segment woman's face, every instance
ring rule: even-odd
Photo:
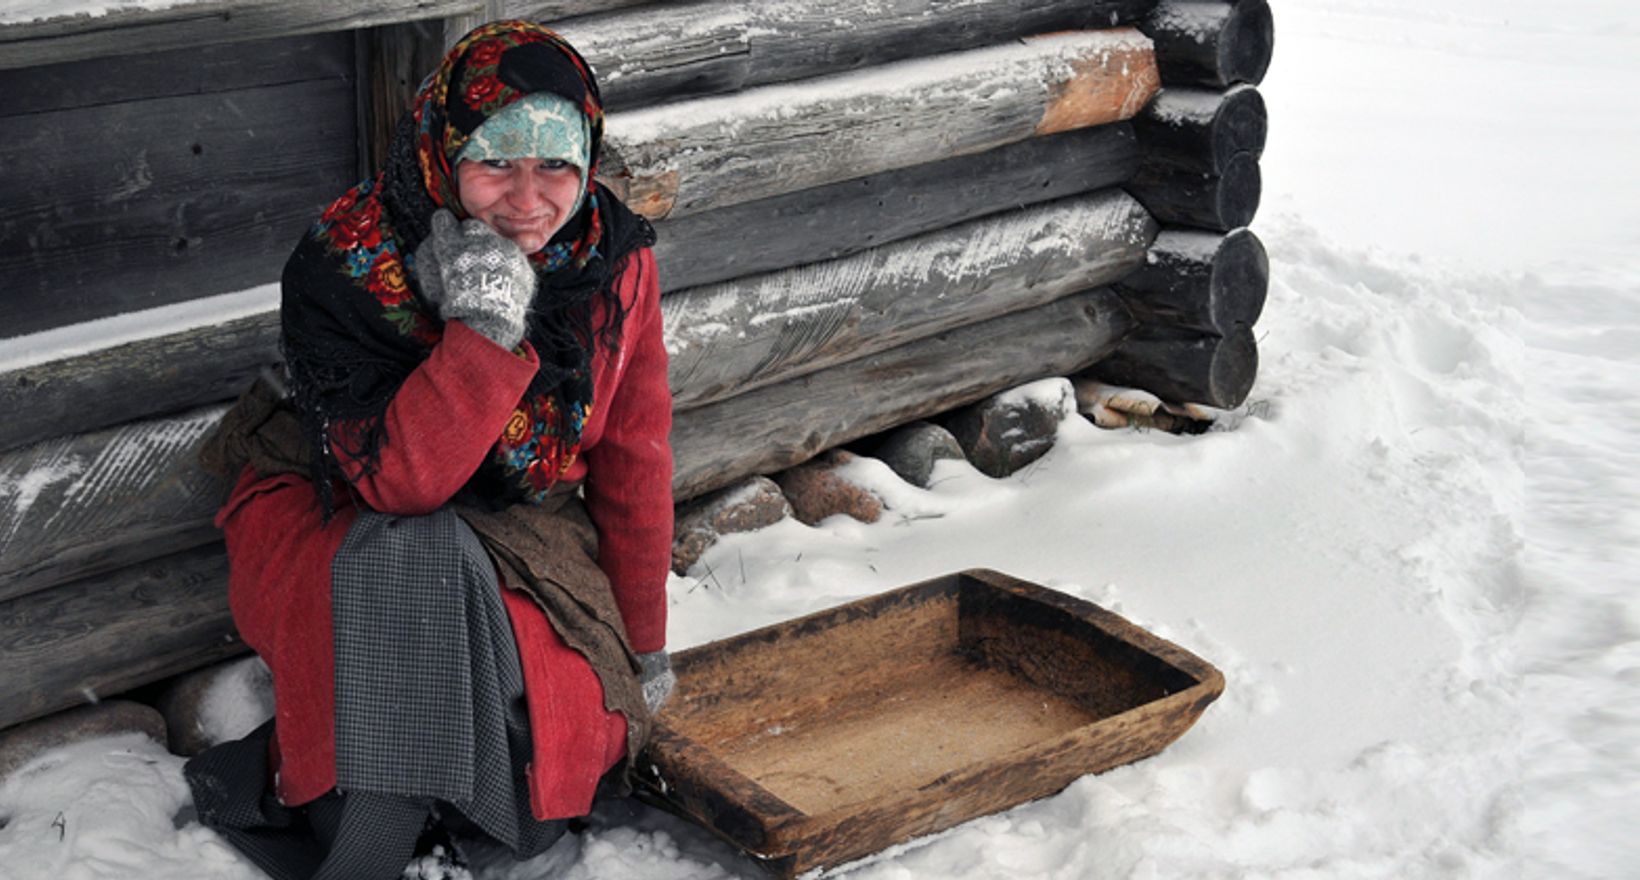
[[[457,188],[462,207],[469,216],[482,220],[529,254],[540,250],[569,219],[580,194],[580,172],[575,166],[562,161],[527,158],[506,160],[462,161],[457,166]]]

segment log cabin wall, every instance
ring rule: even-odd
[[[97,340],[100,318],[189,299],[214,308],[214,295],[272,282],[304,224],[381,156],[384,133],[442,47],[477,21],[503,14],[557,25],[599,70],[609,104],[607,180],[657,225],[674,408],[678,499],[802,462],[825,449],[1044,376],[1076,373],[1118,354],[1142,366],[1148,338],[1220,339],[1253,321],[1264,296],[1258,272],[1221,271],[1215,253],[1263,257],[1250,232],[1191,229],[1166,203],[1195,199],[1144,182],[1176,163],[1212,180],[1227,176],[1218,152],[1237,160],[1262,146],[1262,110],[1230,112],[1232,134],[1152,101],[1171,68],[1204,56],[1193,37],[1164,52],[1156,0],[841,3],[836,0],[663,3],[204,0],[166,9],[117,12],[97,21],[0,22],[0,87],[10,86],[0,115],[23,118],[43,144],[66,129],[50,113],[91,114],[74,129],[86,147],[111,130],[120,149],[148,142],[152,179],[129,214],[116,196],[142,177],[104,146],[113,168],[47,149],[1,147],[33,169],[25,179],[6,165],[0,261],[28,283],[0,291],[0,349],[52,327]],[[197,468],[194,450],[253,374],[276,364],[277,317],[269,294],[199,327],[160,330],[48,359],[0,359],[0,728],[242,653],[226,608],[226,560],[211,518],[225,488]],[[1172,376],[1187,359],[1171,353],[1127,382],[1175,399],[1225,405]],[[58,168],[84,168],[80,214],[63,216],[29,191]],[[253,243],[228,270],[215,264],[217,227],[247,229]],[[245,179],[243,162],[278,143],[281,184]],[[45,103],[64,79],[79,82],[75,109]],[[32,230],[12,225],[12,199],[31,206]],[[1212,16],[1254,4],[1184,3]],[[1195,85],[1211,103],[1240,88],[1208,85]],[[135,69],[171,94],[142,92]],[[190,119],[214,119],[214,128],[174,130]]]

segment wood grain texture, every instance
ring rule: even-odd
[[[662,300],[675,410],[687,410],[921,338],[1113,282],[1140,267],[1157,228],[1144,209],[1123,192],[1111,190],[984,218],[843,258],[679,292]]]
[[[361,177],[374,174],[385,164],[393,133],[401,115],[409,109],[422,79],[440,64],[443,53],[443,22],[434,20],[388,25],[357,33],[358,65],[361,77],[360,126],[361,154],[367,165]]]
[[[1136,318],[1145,324],[1166,325],[1221,336],[1255,324],[1262,311],[1268,293],[1269,261],[1263,244],[1251,230],[1242,227],[1227,234],[1181,229],[1164,229],[1156,238],[1143,265],[1117,286]]]
[[[673,291],[822,260],[834,259],[1008,209],[1045,202],[1127,182],[1138,168],[1139,154],[1129,123],[1118,123],[1025,140],[980,153],[936,161],[657,223],[656,257],[665,291]],[[756,246],[747,246],[747,229],[758,231]]]
[[[1117,346],[1130,328],[1132,320],[1118,296],[1108,289],[1100,289],[933,336],[679,414],[673,425],[674,492],[681,501],[755,473],[768,473],[798,464],[824,450],[881,430],[978,400],[988,394],[1045,376],[1066,375],[1098,361]]]
[[[1127,189],[1162,223],[1225,232],[1250,224],[1256,214],[1262,195],[1262,178],[1258,159],[1249,153],[1237,153],[1219,174],[1206,174],[1170,163],[1146,159],[1135,176],[1127,185]]]
[[[649,798],[693,818],[740,846],[780,878],[836,866],[899,843],[1054,792],[1078,777],[1153,755],[1183,734],[1223,691],[1224,678],[1211,664],[1095,605],[994,571],[975,570],[933,579],[681,652],[674,657],[679,687],[642,759]]]
[[[143,685],[246,651],[234,628],[228,606],[226,554],[218,543],[0,603],[0,680],[0,728]]]
[[[279,363],[277,311],[269,311],[213,325],[139,341],[69,358],[0,373],[0,410],[9,414],[0,424],[0,452],[40,441],[92,431],[119,424],[229,400],[244,390],[259,370]]]
[[[560,24],[563,19],[602,13],[613,10],[645,5],[654,0],[503,0],[501,7],[503,17],[540,21],[553,25]]]
[[[0,456],[0,485],[8,488],[0,498],[0,601],[207,542],[217,537],[210,520],[228,487],[200,470],[193,456],[225,408],[213,407],[174,417],[125,424],[115,428],[36,444]]]
[[[0,104],[0,118],[131,101],[232,91],[255,87],[325,79],[353,80],[352,36],[341,33],[305,35],[115,57],[103,57],[17,69],[0,69],[0,93],[6,96]]]
[[[1266,0],[1160,0],[1153,12],[1138,26],[1154,40],[1164,82],[1169,85],[1198,85],[1221,88],[1238,83],[1260,83],[1267,71],[1273,54],[1274,38],[1273,16]]]
[[[795,85],[765,86],[726,98],[708,98],[610,115],[605,174],[634,208],[652,219],[689,214],[990,149],[1033,136],[1064,89],[1087,93],[1089,80],[1098,79],[1108,104],[1078,104],[1075,119],[1056,114],[1054,126],[1086,127],[1129,118],[1154,92],[1159,84],[1148,42],[1131,28],[1059,35],[937,59],[882,65],[868,73],[825,77]]]
[[[479,0],[195,0],[168,6],[115,8],[101,15],[69,14],[28,21],[10,21],[0,25],[0,70],[118,55],[154,52],[311,33],[339,31],[461,14],[480,5]]]
[[[848,0],[773,0],[752,4],[696,0],[692,2],[655,4],[635,10],[589,16],[562,23],[560,30],[598,69],[604,97],[612,110],[739,90],[745,87],[805,79],[920,57],[979,48],[1042,33],[1112,27],[1136,22],[1150,12],[1155,0],[1044,0],[1027,4],[1011,0],[971,0],[961,3],[903,0],[864,4]]]
[[[1090,376],[1108,384],[1144,389],[1170,403],[1201,404],[1222,409],[1232,409],[1244,402],[1256,379],[1258,364],[1257,342],[1250,328],[1240,327],[1223,336],[1197,333],[1166,326],[1142,325],[1115,352],[1088,371]]]
[[[353,82],[334,79],[192,96],[162,98],[14,117],[0,146],[0,200],[7,208],[0,220],[0,271],[8,280],[0,302],[0,336],[12,336],[219,293],[241,290],[277,279],[287,253],[324,206],[355,181],[355,142]]]
[[[1259,159],[1265,146],[1268,124],[1266,104],[1255,86],[1240,84],[1223,91],[1169,86],[1162,91],[1133,123],[1146,159],[1205,174],[1222,174],[1235,156],[1245,153]]]

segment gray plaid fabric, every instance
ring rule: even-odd
[[[564,822],[539,822],[531,815],[525,774],[532,748],[520,661],[492,563],[477,536],[456,514],[446,508],[424,517],[397,517],[362,511],[331,565],[336,687],[337,786],[341,791],[365,791],[435,798],[453,805],[464,817],[522,857],[542,851],[561,835]]]

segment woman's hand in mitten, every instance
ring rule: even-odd
[[[651,714],[657,713],[668,700],[676,684],[676,678],[671,667],[669,653],[664,650],[638,655],[641,672],[640,680],[644,699]]]
[[[436,307],[444,320],[458,320],[502,347],[512,349],[524,338],[525,318],[536,289],[535,271],[520,248],[480,219],[473,218],[459,223],[451,212],[443,208],[432,215],[432,232],[416,251],[416,271],[425,298]]]

